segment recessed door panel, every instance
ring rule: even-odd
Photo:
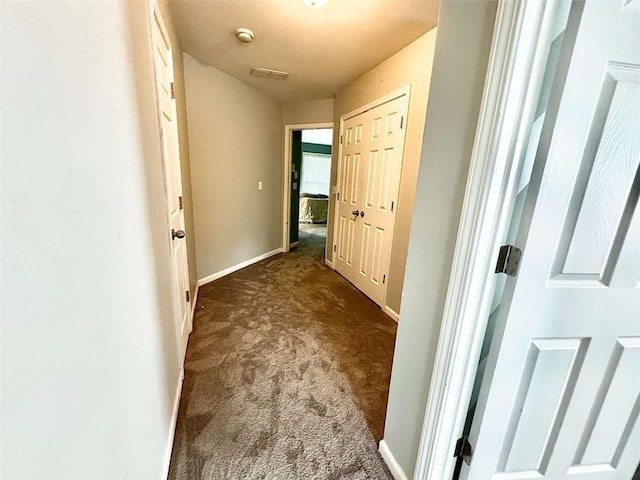
[[[640,383],[637,376],[640,371],[640,337],[633,338],[618,338],[614,344],[607,367],[578,445],[573,466],[569,469],[570,473],[613,470],[617,468],[619,460],[624,453],[640,412]]]
[[[640,69],[637,65],[610,63],[605,74],[585,145],[580,172],[574,189],[573,202],[576,206],[570,212],[563,234],[558,260],[560,271],[556,275],[558,279],[579,281],[590,280],[606,285],[605,272],[612,274],[627,232],[638,201],[638,182],[640,159],[640,110],[635,106],[640,104]],[[612,264],[606,265],[610,259]]]
[[[346,252],[346,263],[349,267],[353,266],[354,258],[354,243],[356,240],[355,224],[355,220],[352,218],[347,221],[347,230],[346,241],[347,245]]]
[[[363,276],[368,276],[370,272],[371,258],[372,251],[371,250],[371,242],[372,238],[371,232],[372,228],[370,224],[363,223],[363,230],[361,243],[360,262],[359,274]]]
[[[533,479],[537,475],[544,475],[568,406],[568,402],[581,368],[589,339],[536,339],[531,342],[519,383],[516,399],[510,414],[509,429],[506,434],[498,472],[506,473],[499,478],[521,478],[529,474]]]
[[[361,174],[361,161],[360,163],[361,153],[355,153],[352,159],[350,171],[350,194],[349,201],[352,206],[357,206],[359,201],[360,178]]]
[[[351,182],[350,177],[351,171],[352,157],[350,154],[346,154],[343,159],[341,166],[340,175],[340,182],[339,189],[340,187],[341,196],[340,201],[343,203],[350,203],[351,189]]]
[[[355,126],[354,131],[354,143],[355,145],[359,145],[362,141],[363,129],[364,125],[363,124],[359,124]]]
[[[395,157],[395,149],[391,147],[389,148],[385,148],[382,155],[382,160],[381,169],[383,173],[380,177],[378,190],[377,207],[379,211],[386,211],[390,209],[391,202],[394,201],[397,196],[396,188],[393,187],[398,183],[399,179],[395,178],[394,171],[392,167],[397,160]]]
[[[382,117],[378,116],[377,116],[372,119],[371,135],[371,140],[373,141],[377,141],[379,140],[381,136],[382,122]]]
[[[379,182],[381,167],[380,163],[382,162],[379,150],[372,150],[369,154],[366,194],[366,208],[374,208],[376,197],[376,186]]]
[[[377,286],[383,284],[383,277],[385,270],[386,261],[385,256],[386,253],[385,248],[385,233],[384,229],[376,226],[373,241],[373,249],[371,261],[372,266],[371,271],[370,281]]]
[[[347,225],[349,220],[344,216],[339,217],[338,237],[339,239],[337,247],[337,252],[338,260],[344,262],[348,243],[347,242]]]

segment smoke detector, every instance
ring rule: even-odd
[[[238,28],[235,33],[237,38],[240,42],[246,43],[250,43],[254,38],[254,34],[250,29],[244,28]]]
[[[287,72],[280,71],[264,68],[256,67],[252,67],[250,73],[250,74],[254,76],[270,78],[274,79],[283,80],[287,78],[291,74]]]
[[[326,2],[326,0],[303,0],[304,4],[308,6],[314,8],[321,8]]]

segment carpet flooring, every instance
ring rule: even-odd
[[[169,474],[169,479],[324,479],[392,479],[377,450],[377,442],[382,438],[396,328],[396,324],[365,296],[322,262],[325,228],[310,225],[302,228],[298,248],[286,254],[277,255],[200,288],[193,331],[188,345],[183,388]]]

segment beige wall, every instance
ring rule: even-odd
[[[282,176],[282,104],[232,77],[184,53],[189,143],[196,241],[197,273],[199,280],[278,248],[281,244]],[[258,190],[258,181],[263,181],[263,191]]]
[[[171,442],[170,429],[181,367],[171,276],[171,261],[150,39],[148,2],[3,2],[0,33],[2,48],[2,119],[2,163],[2,271],[10,273],[1,277],[1,361],[2,369],[0,477],[8,479],[160,479]]]
[[[283,121],[284,125],[315,123],[326,123],[333,122],[334,110],[334,98],[302,102],[285,103],[283,109]]]
[[[174,88],[176,100],[179,144],[182,182],[183,203],[184,211],[189,277],[189,288],[191,292],[191,298],[195,298],[197,278],[196,253],[191,180],[186,102],[183,60],[181,47],[170,12],[165,0],[161,0],[158,4],[169,35],[173,51],[174,81]]]
[[[468,2],[444,0],[441,5],[428,108],[411,231],[400,322],[398,326],[384,436],[385,442],[408,478],[413,476],[448,284],[463,197],[476,128],[493,30],[497,3],[491,0]]]
[[[339,128],[341,116],[405,86],[410,85],[411,91],[406,131],[405,151],[399,193],[391,256],[386,304],[396,312],[400,311],[402,291],[418,168],[421,153],[425,114],[428,96],[432,62],[437,29],[433,29],[339,92],[335,100],[334,118],[335,123],[334,136],[334,147],[336,151],[339,140]],[[334,205],[332,195],[330,209],[331,217],[327,239],[327,257],[332,259],[333,226],[332,221]],[[337,156],[333,159],[332,176],[332,186],[337,183]]]

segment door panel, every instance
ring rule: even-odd
[[[567,218],[557,258],[554,279],[570,282],[593,282],[595,286],[608,284],[619,256],[621,245],[620,240],[626,236],[631,219],[630,210],[637,202],[637,187],[631,191],[640,161],[640,108],[640,68],[636,65],[609,63],[600,88],[600,94],[595,107],[595,115],[591,123],[572,202],[575,206]]]
[[[362,231],[362,238],[360,255],[359,268],[359,273],[364,276],[368,276],[370,272],[368,267],[371,263],[370,261],[372,253],[370,249],[371,241],[371,234],[372,226],[364,221]]]
[[[548,146],[539,149],[518,244],[525,247],[517,278],[508,280],[499,322],[502,336],[490,354],[488,371],[494,370],[471,432],[478,439],[468,472],[469,479],[525,479],[630,480],[640,460],[640,380],[640,210],[637,206],[640,193],[640,32],[640,16],[614,0],[586,1],[555,122],[550,118],[545,128],[551,134]]]
[[[338,271],[382,307],[386,296],[386,284],[395,216],[394,208],[396,204],[402,163],[405,133],[404,119],[407,111],[407,94],[403,93],[392,99],[344,121],[342,128],[343,142],[340,151],[338,173],[338,225],[336,239],[337,258],[335,264]]]
[[[182,186],[175,100],[172,91],[173,74],[172,51],[170,41],[163,22],[157,11],[154,11],[153,26],[154,65],[160,118],[163,164],[166,198],[170,229],[177,232],[185,230],[184,214],[182,206]],[[186,348],[186,338],[191,329],[189,321],[191,300],[189,295],[188,270],[186,246],[185,240],[180,238],[172,238],[172,254],[175,283],[176,307],[178,319],[178,327],[182,337],[183,349]]]
[[[355,219],[351,217],[341,216],[339,220],[338,238],[339,238],[337,251],[338,255],[337,257],[339,261],[347,267],[353,267],[355,234]]]
[[[572,394],[576,378],[584,360],[584,354],[588,342],[581,338],[572,338],[558,339],[542,338],[532,340],[528,349],[513,409],[509,421],[510,427],[507,432],[498,471],[511,472],[518,472],[516,476],[510,473],[498,478],[523,478],[524,473],[535,479],[539,472],[547,469],[550,456],[558,437],[558,430],[564,419],[567,410],[568,400]]]
[[[640,407],[640,384],[637,380],[637,367],[640,363],[640,337],[633,338],[618,338],[615,342],[608,360],[606,370],[598,387],[598,391],[586,422],[581,440],[576,451],[574,466],[569,468],[569,473],[577,474],[582,472],[606,470],[616,468],[638,418]]]
[[[350,172],[350,185],[349,192],[350,190],[349,203],[354,207],[358,205],[359,201],[360,172],[360,165],[361,153],[354,153],[351,159]]]

